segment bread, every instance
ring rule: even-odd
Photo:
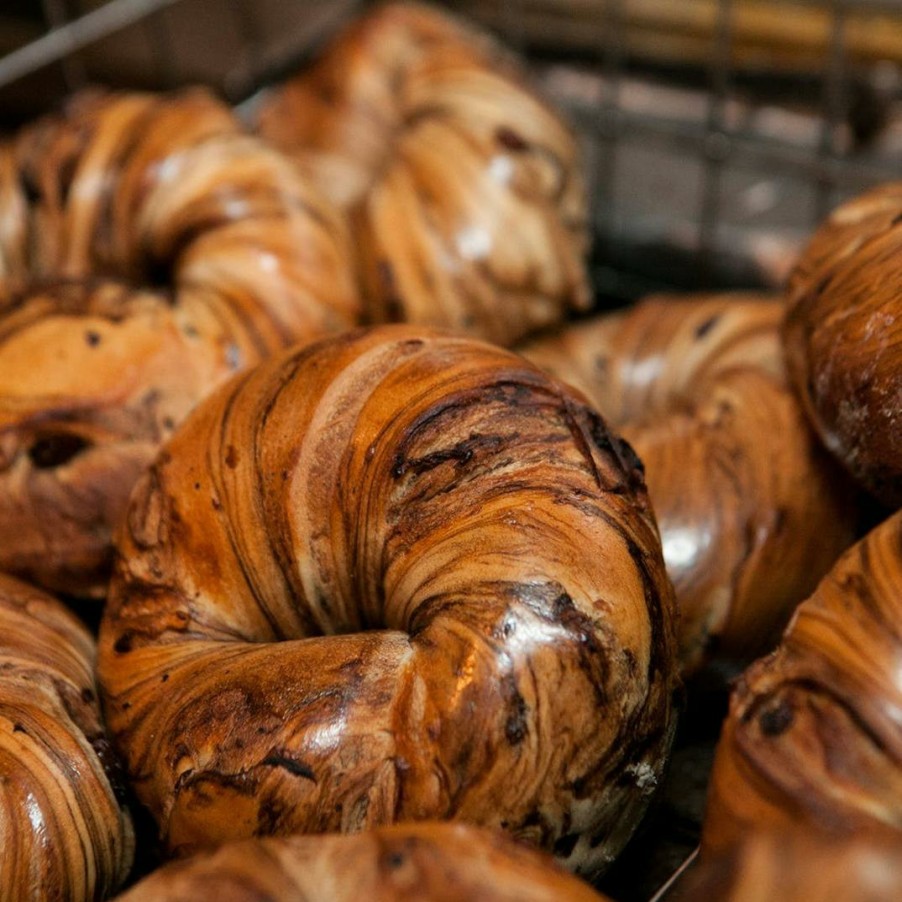
[[[902,394],[902,300],[897,289],[902,274],[902,183],[888,183],[842,205],[816,231],[790,278],[787,290],[788,303],[785,336],[788,365],[792,380],[825,444],[842,462],[850,473],[885,505],[895,508],[902,504],[902,444],[899,427],[900,398]]]
[[[796,604],[803,600],[853,539],[856,517],[848,485],[820,447],[784,378],[780,333],[784,307],[774,299],[746,294],[650,297],[632,309],[581,322],[519,348],[526,357],[581,389],[633,446],[644,464],[649,491],[661,532],[665,559],[681,611],[680,652],[684,670],[691,671],[715,655],[748,661],[774,645]]]
[[[78,95],[61,114],[26,128],[0,151],[0,567],[68,593],[102,595],[109,575],[112,527],[123,512],[134,477],[191,407],[226,377],[289,343],[353,324],[359,312],[350,272],[348,237],[340,217],[286,159],[244,132],[229,111],[205,92],[191,91],[167,98],[147,95]]]
[[[189,902],[201,898],[215,898],[232,902],[292,902],[301,898],[325,902],[356,902],[362,898],[388,902],[536,902],[603,902],[603,898],[586,884],[553,865],[552,861],[498,833],[459,824],[421,823],[379,828],[352,836],[298,836],[249,840],[226,844],[222,849],[162,868],[120,897],[120,902]]]
[[[380,5],[341,32],[312,67],[272,90],[262,103],[257,120],[260,133],[283,150],[295,154],[351,217],[369,322],[402,320],[457,329],[507,345],[533,330],[562,321],[569,310],[587,308],[591,297],[584,262],[588,245],[587,206],[577,143],[556,114],[530,89],[517,62],[486,35],[432,7],[411,2]]]
[[[11,902],[54,900],[80,902],[107,897],[127,877],[135,847],[131,822],[123,801],[115,760],[101,723],[93,676],[95,645],[85,628],[55,599],[7,576],[0,576],[0,850],[0,899]]]
[[[137,487],[117,546],[118,564],[101,630],[99,672],[110,726],[139,797],[157,819],[165,845],[178,854],[252,835],[360,830],[400,820],[451,819],[498,827],[550,850],[569,867],[594,874],[609,862],[631,834],[661,774],[674,725],[675,608],[637,460],[580,398],[513,354],[474,341],[397,326],[347,334],[284,354],[229,384],[190,416]]]
[[[754,664],[736,685],[715,758],[702,844],[713,854],[737,845],[752,831],[827,831],[848,836],[888,827],[898,831],[902,825],[902,731],[899,726],[901,696],[898,642],[902,610],[902,595],[899,591],[902,514],[897,513],[845,553],[794,617],[777,651]]]

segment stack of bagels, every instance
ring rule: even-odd
[[[85,900],[273,899],[600,900],[592,885],[625,847],[663,781],[683,694],[713,661],[749,668],[736,685],[714,768],[700,862],[684,887],[710,898],[818,898],[840,867],[846,899],[899,889],[896,846],[902,826],[902,686],[898,661],[902,490],[902,365],[897,360],[895,272],[902,267],[902,190],[889,185],[840,209],[818,232],[780,295],[652,296],[625,310],[572,321],[589,307],[587,202],[577,140],[526,79],[520,62],[491,38],[431,6],[398,3],[375,7],[340,33],[311,67],[266,92],[250,126],[202,88],[171,95],[86,93],[0,143],[0,848],[0,899]],[[862,493],[875,495],[887,519],[864,535]],[[95,635],[67,608],[102,610]],[[143,876],[154,856],[177,859]]]

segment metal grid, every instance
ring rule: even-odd
[[[902,36],[902,4],[897,0],[788,0],[774,15],[804,15],[806,10],[830,15],[819,71],[778,76],[784,96],[762,100],[733,62],[738,19],[751,6],[773,0],[678,0],[683,9],[713,7],[714,17],[703,43],[706,55],[689,66],[667,66],[632,51],[629,23],[638,7],[666,9],[666,0],[445,0],[448,5],[482,20],[525,52],[556,101],[566,109],[585,141],[592,189],[593,273],[600,294],[616,301],[658,288],[769,284],[778,282],[799,243],[832,205],[874,183],[902,175],[902,136],[895,157],[847,146],[839,138],[869,76],[849,64],[849,31],[855,17],[880,14]],[[0,44],[0,116],[13,123],[93,80],[131,87],[169,88],[191,81],[207,82],[236,104],[304,59],[363,0],[40,0],[9,0],[10,14],[0,13],[0,38],[6,21],[18,18],[29,23],[17,45]],[[530,32],[529,22],[539,14],[548,22],[580,13],[591,23],[597,42],[555,47]],[[760,110],[806,117],[804,142],[748,126]],[[630,104],[630,96],[667,87],[669,82],[680,84],[692,113]],[[881,115],[902,117],[902,76],[892,83],[902,59],[878,70],[885,83]],[[772,215],[737,216],[746,194]]]

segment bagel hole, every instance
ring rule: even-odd
[[[38,469],[51,469],[65,465],[92,446],[92,443],[86,439],[73,433],[60,432],[46,434],[36,439],[29,449],[28,456],[34,466]]]

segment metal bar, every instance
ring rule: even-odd
[[[662,902],[670,891],[699,855],[700,849],[696,848],[648,902]]]
[[[112,0],[108,4],[50,32],[0,59],[0,87],[4,87],[96,42],[136,22],[157,11],[180,2],[180,0]]]
[[[604,79],[596,124],[596,133],[599,137],[598,148],[600,158],[595,169],[595,182],[591,214],[595,233],[604,241],[617,233],[616,187],[617,153],[620,130],[619,124],[620,84],[624,63],[623,40],[623,0],[605,0],[604,11],[604,21],[610,36],[602,45],[600,49]]]
[[[68,91],[72,92],[83,86],[86,81],[86,72],[83,60],[76,54],[67,54],[59,60],[63,77]],[[67,25],[69,18],[63,0],[42,0],[42,6],[48,29],[52,30]]]
[[[845,40],[846,12],[843,0],[832,0],[832,21],[830,47],[823,79],[822,112],[822,122],[818,153],[822,166],[822,173],[815,182],[815,202],[813,212],[812,227],[824,219],[834,204],[835,171],[838,158],[835,141],[836,131],[845,118],[846,77]]]
[[[730,61],[732,18],[732,0],[720,0],[715,31],[715,42],[710,73],[710,88],[706,128],[707,133],[703,149],[705,162],[703,187],[699,213],[699,244],[702,255],[703,265],[707,265],[711,255],[715,250],[720,212],[723,167],[730,153],[731,145],[725,131],[725,119],[724,114],[730,82]]]

